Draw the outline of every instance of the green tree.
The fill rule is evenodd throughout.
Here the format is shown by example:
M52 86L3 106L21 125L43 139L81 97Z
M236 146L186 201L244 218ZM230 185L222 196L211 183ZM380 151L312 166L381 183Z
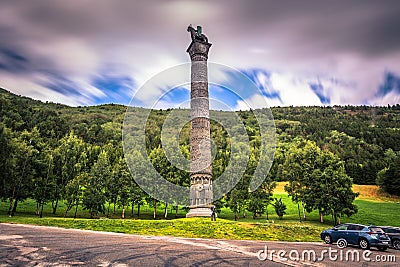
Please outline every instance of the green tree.
M145 178L150 176L146 165L142 164L143 160L143 155L139 149L135 149L130 153L125 153L125 159L129 165L129 169L134 175L139 176L145 177ZM132 207L132 217L135 203L137 206L137 213L138 219L140 216L140 208L144 203L145 198L148 203L152 203L153 199L145 192L139 187L134 179L131 179L130 192L130 196ZM151 185L153 189L157 187L153 183ZM133 147L135 143L133 139L132 143ZM148 190L149 186L145 189ZM152 199L152 201L149 200Z
M267 204L266 206L266 202L268 198L266 192L260 188L255 191L251 193L250 194L250 198L247 209L251 212L253 213L253 219L254 219L259 215L263 214L265 211Z
M106 201L105 188L105 182L108 178L110 174L110 167L107 152L103 150L99 155L98 159L91 169L85 188L82 203L84 209L89 210L92 218L99 213L105 213L105 208L104 206Z
M320 222L324 222L322 215L327 214L333 214L334 223L340 223L340 219L343 215L350 216L354 214L358 211L357 207L353 203L358 194L352 191L352 180L345 172L344 164L337 155L327 151L321 151L321 155L317 160L317 166L320 167L313 172L311 183L306 198L306 203L308 203L308 210L317 209L320 215Z
M4 200L9 197L10 186L12 188L12 178L13 170L15 167L15 160L14 156L15 152L15 144L13 140L13 134L11 130L5 127L4 123L0 123L0 182L0 198Z
M139 220L140 216L140 210L141 206L145 203L144 201L144 197L148 196L147 195L136 183L133 179L131 179L131 183L129 193L130 191L131 209L131 215L133 218L134 208L135 203L137 206L137 217Z
M71 131L68 135L64 136L59 142L59 145L57 149L57 153L58 153L60 157L58 169L59 169L60 176L56 176L54 182L55 188L53 192L52 205L53 210L53 214L55 214L57 209L59 200L65 197L65 188L69 181L73 180L77 176L80 174L80 169L81 169L79 161L83 152L85 152L85 146L83 140L79 138Z
M250 193L250 198L249 200L247 209L251 212L253 213L253 219L254 219L259 215L263 214L267 209L272 200L273 191L276 186L276 183L267 178L259 188L253 192ZM268 211L267 213L267 221L268 219Z
M66 217L68 212L75 206L74 218L76 218L76 215L79 204L82 200L85 182L89 177L88 170L89 172L88 160L86 151L83 151L79 157L79 159L75 166L76 171L76 175L73 179L68 181L65 187L64 198L66 206L66 209L64 213L64 217Z
M306 220L306 215L304 207L304 198L306 187L306 182L304 174L305 171L303 167L303 158L302 151L301 147L304 146L304 140L296 139L291 145L287 152L286 158L283 164L282 169L282 176L287 178L286 179L289 183L285 186L285 190L292 199L297 204L301 203L303 208L303 219ZM300 216L300 209L299 211L299 218Z
M357 194L352 191L352 180L345 172L344 164L339 157L328 151L321 150L314 142L308 141L298 141L289 149L287 158L284 165L284 173L288 178L289 184L284 188L296 203L300 201L304 204L303 213L305 209L308 213L317 208L320 215L320 222L323 222L323 214L332 214L335 221L343 214L350 216L358 211L353 202Z
M229 207L234 213L234 217L235 221L239 218L240 218L240 212L244 209L246 200L247 198L247 191L246 191L242 189L235 188L229 193L229 197L227 203L226 203L228 208Z
M376 181L379 187L384 191L390 194L400 196L400 155L391 158L387 168L383 169L379 172L378 171L377 179Z
M84 187L86 178L87 179L89 179L89 175L85 172L82 172L79 174L73 179L69 181L68 182L65 188L65 195L66 209L64 213L64 219L67 215L68 211L70 211L74 206L75 208L74 219L77 215L77 210L79 205L83 198Z
M132 178L130 174L129 170L124 159L121 156L118 161L114 164L114 167L112 173L113 180L118 184L118 204L122 207L122 211L121 218L124 219L125 217L125 209L130 201L131 193Z
M275 211L281 221L282 219L284 214L286 214L286 210L287 208L285 204L283 203L282 198L279 199L275 198L275 202L272 204L274 207Z
M179 185L183 185L188 184L188 172L183 171L171 164L164 151L161 147L157 147L152 150L149 156L154 167L157 171L163 178L171 183ZM164 195L168 197L170 193L168 186L163 186L159 185L156 190L162 191ZM163 203L165 204L164 213L164 218L167 218L168 206L170 204L175 204L173 203L169 203L166 201ZM170 196L171 199L174 196ZM155 205L152 206L155 207ZM155 214L155 209L154 212Z
M50 180L52 179L54 166L52 153L52 150L45 150L41 152L43 159L39 166L43 170L38 173L34 179L33 196L37 203L37 213L42 219L43 213L45 203L49 201L51 197L51 189L52 191Z
M35 175L35 165L39 152L37 148L36 142L40 142L39 138L40 134L38 132L35 128L31 133L25 130L14 140L15 146L14 161L15 159L15 166L13 170L9 195L9 201L10 201L8 213L10 216L14 216L17 208L18 202L30 197L32 193L33 183Z

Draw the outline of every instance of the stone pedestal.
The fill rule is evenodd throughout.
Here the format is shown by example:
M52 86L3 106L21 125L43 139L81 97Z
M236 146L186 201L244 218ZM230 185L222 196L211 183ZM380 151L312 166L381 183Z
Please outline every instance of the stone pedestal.
M212 161L211 154L210 126L209 113L209 103L208 82L207 65L208 53L211 46L204 34L201 34L201 26L199 36L199 26L197 31L189 27L188 29L192 34L192 41L187 50L191 59L191 115L190 138L190 210L186 217L210 217L213 198L212 187L212 172L211 165Z
M211 206L213 205L209 205L209 207L195 207L191 208L189 212L186 215L187 218L194 217L211 217L212 212L211 211Z

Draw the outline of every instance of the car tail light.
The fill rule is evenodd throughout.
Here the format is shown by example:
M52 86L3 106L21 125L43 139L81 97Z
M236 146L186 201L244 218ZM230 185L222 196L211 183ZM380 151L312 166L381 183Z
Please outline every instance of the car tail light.
M371 237L379 239L377 238L379 238L379 234L375 232L371 231L367 232L367 235L368 233Z

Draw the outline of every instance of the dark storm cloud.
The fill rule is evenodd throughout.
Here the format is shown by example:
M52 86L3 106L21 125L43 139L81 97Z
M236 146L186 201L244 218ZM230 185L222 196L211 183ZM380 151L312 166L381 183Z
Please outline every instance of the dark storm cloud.
M211 26L206 31L216 27L221 28L216 39L249 38L256 43L260 41L264 44L286 44L282 48L295 53L301 51L305 53L324 53L336 50L348 50L372 56L397 51L400 44L400 1L394 0L378 1L364 0L342 1L298 0L268 1L217 1L210 3L187 1L201 3L219 12L214 16L200 22ZM156 39L172 42L182 39L182 32L187 25L179 25L181 31L167 31L174 28L174 15L191 18L190 14L206 12L200 8L196 9L180 10L178 5L175 11L167 13L168 8L174 3L179 3L183 1L49 1L40 0L36 1L11 1L7 3L20 19L25 22L25 27L34 26L32 33L37 32L40 38L55 38L59 35L79 37L99 41L99 45L114 45L114 42L148 41ZM220 20L225 22L216 24Z
M363 103L369 100L361 98L375 97L384 80L383 74L387 70L400 75L400 0L377 1L373 0L329 1L314 0L246 1L235 0L217 1L153 1L94 0L68 1L37 0L33 1L1 1L0 7L0 75L11 71L21 79L32 76L46 76L39 84L64 95L74 95L81 90L86 96L103 97L93 86L101 90L101 84L93 83L93 77L105 77L101 67L112 64L121 66L115 76L135 80L131 84L136 86L149 78L154 73L172 65L188 61L188 57L184 52L191 39L185 29L189 23L202 25L213 45L210 56L213 60L242 69L250 73L261 69L270 73L275 70L312 73L317 79L305 83L323 103ZM339 80L343 83L354 84L353 94L346 88L327 90L326 84L317 82L320 75ZM266 97L279 99L283 95L271 84L263 84ZM119 88L117 80L111 79L106 88ZM113 94L107 89L105 94Z
M394 51L398 51L400 44L400 1L373 1L369 0L347 1L327 1L311 0L293 1L284 0L282 1L234 1L241 8L235 10L235 5L232 4L237 20L232 20L231 28L248 31L252 34L257 32L260 38L275 38L290 39L295 42L287 44L295 48L305 48L332 49L343 49L356 51L367 54L388 53Z
M60 35L65 36L80 37L90 40L94 39L105 43L112 43L116 40L119 41L140 39L146 36L149 37L155 34L159 37L166 37L168 32L157 29L165 18L162 15L162 6L156 7L165 3L165 1L124 1L120 0L106 1L102 0L98 1L60 1L38 0L34 2L20 1L12 2L11 0L7 5L14 14L13 15L19 17L21 24L27 27L32 26L32 34L36 33L44 41L48 38L55 38Z

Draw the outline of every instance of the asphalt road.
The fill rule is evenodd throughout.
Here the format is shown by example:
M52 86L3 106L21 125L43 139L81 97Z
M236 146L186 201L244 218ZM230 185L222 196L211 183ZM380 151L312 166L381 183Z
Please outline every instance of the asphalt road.
M398 266L400 259L400 252L391 249L386 252L371 250L366 259L361 255L365 252L354 247L350 247L341 251L334 245L327 245L320 243L305 243L247 241L166 237L143 236L89 231L38 226L7 224L0 224L0 266L157 266L299 266ZM322 251L326 250L323 261L313 261L309 250L316 251L316 259L320 258ZM345 253L350 250L357 251L360 256L359 260L352 260L352 253L348 253L348 261ZM279 250L285 250L286 254L277 255ZM383 259L387 261L391 257L391 262L376 262Z

